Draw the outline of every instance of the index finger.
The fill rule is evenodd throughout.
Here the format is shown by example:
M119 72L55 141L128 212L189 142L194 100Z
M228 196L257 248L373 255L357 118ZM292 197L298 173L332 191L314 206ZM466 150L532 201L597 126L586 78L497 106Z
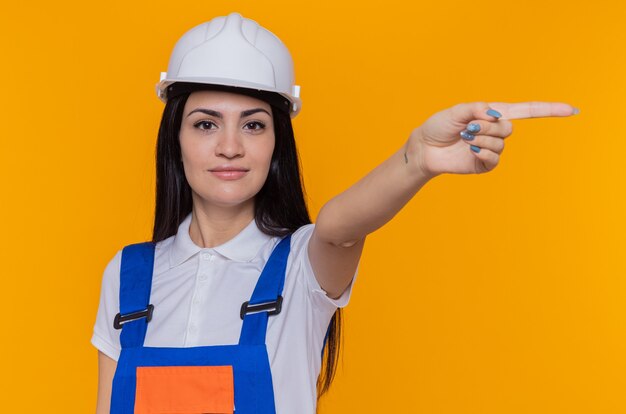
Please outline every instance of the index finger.
M574 115L578 113L578 109L568 104L562 103L538 102L508 103L495 102L493 103L489 103L489 106L501 113L503 119L520 119L546 117L562 117Z

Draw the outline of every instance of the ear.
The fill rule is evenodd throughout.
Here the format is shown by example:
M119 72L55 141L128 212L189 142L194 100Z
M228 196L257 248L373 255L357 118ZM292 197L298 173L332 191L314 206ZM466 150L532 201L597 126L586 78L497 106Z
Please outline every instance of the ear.
M271 173L277 175L281 174L280 173L279 159L273 159L271 162L270 169Z

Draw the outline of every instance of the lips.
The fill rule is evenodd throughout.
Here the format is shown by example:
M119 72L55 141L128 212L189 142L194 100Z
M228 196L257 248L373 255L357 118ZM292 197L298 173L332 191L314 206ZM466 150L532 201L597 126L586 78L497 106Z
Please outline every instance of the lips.
M236 180L241 178L245 176L249 170L245 168L241 167L231 166L225 165L227 166L219 166L215 168L209 170L209 172L216 177L220 179L229 181L232 180Z

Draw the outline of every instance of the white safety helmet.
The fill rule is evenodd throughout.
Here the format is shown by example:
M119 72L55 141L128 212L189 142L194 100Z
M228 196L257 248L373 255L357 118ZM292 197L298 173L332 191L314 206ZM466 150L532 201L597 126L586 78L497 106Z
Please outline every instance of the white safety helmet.
M293 61L287 48L274 34L260 26L254 21L243 17L236 12L227 16L217 17L186 32L176 44L169 61L167 72L162 72L160 81L156 86L158 97L165 102L168 98L168 93L176 83L215 85L276 93L287 99L288 111L293 118L301 109L300 87L294 84Z

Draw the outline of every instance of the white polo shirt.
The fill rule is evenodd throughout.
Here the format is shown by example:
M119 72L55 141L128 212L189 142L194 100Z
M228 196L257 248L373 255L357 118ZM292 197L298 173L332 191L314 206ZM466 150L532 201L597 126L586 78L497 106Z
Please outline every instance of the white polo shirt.
M279 238L266 235L259 230L254 220L230 241L213 248L200 248L189 237L190 213L180 225L176 235L157 243L156 247L150 303L154 305L153 317L148 326L144 345L151 347L187 347L234 344L238 343L242 325L240 310L242 303L249 300L262 270ZM330 299L316 281L308 256L308 242L314 228L314 223L299 228L292 236L283 293L283 306L280 314L269 318L266 341L272 375L277 414L315 413L316 401L316 383L321 365L321 350L330 319L337 308L348 304L352 283L338 300ZM114 317L119 311L119 283L121 256L121 249L109 263L104 272L99 306L91 342L98 350L118 361L121 348L119 339L120 331L113 328Z

